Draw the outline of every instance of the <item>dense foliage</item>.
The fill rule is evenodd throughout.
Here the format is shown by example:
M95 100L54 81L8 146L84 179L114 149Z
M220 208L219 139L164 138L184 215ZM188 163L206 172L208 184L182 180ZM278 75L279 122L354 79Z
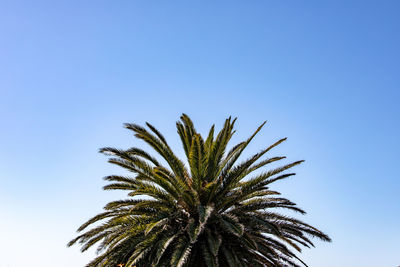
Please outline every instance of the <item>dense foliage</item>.
M250 138L234 146L227 152L227 145L234 132L235 120L228 118L220 132L214 138L214 125L210 130L208 135L205 139L197 132L188 116L183 114L176 126L187 158L188 165L176 156L161 133L147 122L148 129L134 124L125 124L126 128L132 130L137 138L142 139L158 153L159 159L138 148L123 150L106 147L100 151L111 156L109 162L120 166L132 172L134 176L109 176L104 179L112 183L105 186L104 190L127 190L130 198L107 203L104 212L90 219L77 230L83 233L68 243L69 247L79 241L83 252L94 245L98 246L98 255L88 266L167 266L298 266L304 263L296 256L296 251L301 251L301 246L309 247L314 246L310 238L316 237L324 241L330 241L329 237L317 229L295 218L278 213L277 210L290 210L304 214L305 212L288 199L280 197L279 193L270 189L272 183L295 174L285 172L303 161L298 161L262 172L259 169L271 163L284 159L286 157L272 157L261 159L265 154L285 140L280 140L246 160L237 162L243 151L265 123L260 126ZM161 157L166 166L159 161Z

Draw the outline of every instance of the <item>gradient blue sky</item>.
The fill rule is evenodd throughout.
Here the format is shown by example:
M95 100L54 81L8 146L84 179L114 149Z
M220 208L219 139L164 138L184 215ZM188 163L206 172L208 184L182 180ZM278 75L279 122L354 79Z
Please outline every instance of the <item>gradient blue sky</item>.
M333 238L332 244L317 243L317 248L304 251L303 258L313 267L396 266L400 264L400 212L398 163L400 147L399 105L400 93L400 1L74 1L4 1L0 1L0 160L1 266L9 267L30 266L83 266L93 255L93 250L81 255L78 248L66 248L66 244L75 234L75 229L86 219L99 212L107 201L126 196L118 192L102 192L103 176L123 172L106 163L106 158L96 152L102 146L128 147L141 144L121 125L125 122L143 123L149 121L158 127L174 147L181 151L174 125L182 111L189 114L203 133L213 123L220 125L228 115L238 116L236 142L245 139L263 120L269 120L267 125L249 149L249 153L255 152L281 137L288 136L288 141L275 151L273 155L287 155L289 160L306 159L305 163L296 169L298 175L294 178L277 184L275 188L307 210L304 220L321 228Z

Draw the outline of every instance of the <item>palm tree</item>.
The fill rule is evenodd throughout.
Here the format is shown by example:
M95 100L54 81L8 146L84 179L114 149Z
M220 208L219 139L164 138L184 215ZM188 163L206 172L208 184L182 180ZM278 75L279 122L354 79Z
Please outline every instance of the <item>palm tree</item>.
M286 157L272 157L260 160L270 150L287 139L282 139L244 161L237 163L240 155L263 126L265 122L246 140L234 146L226 153L228 143L234 133L235 119L228 118L220 132L214 138L214 126L212 126L205 141L196 130L190 118L184 114L176 125L178 133L181 139L188 163L187 165L175 155L162 134L150 124L146 123L148 129L134 124L125 124L125 127L133 131L136 137L143 140L154 149L167 165L165 166L156 158L139 148L124 150L107 147L99 151L111 157L108 162L121 166L134 174L134 176L111 175L104 178L112 183L105 186L104 190L127 190L130 198L111 202L104 207L105 211L88 220L77 230L83 233L68 243L68 247L80 242L82 252L97 244L98 256L86 266L203 266L299 266L305 263L297 256L296 251L301 252L301 246L309 247L314 246L310 238L316 237L324 241L330 241L329 237L316 228L297 219L277 212L278 208L301 213L306 213L286 198L278 197L279 193L269 188L272 183L295 175L285 171L301 163L297 161L263 172L254 172L269 164L283 159Z

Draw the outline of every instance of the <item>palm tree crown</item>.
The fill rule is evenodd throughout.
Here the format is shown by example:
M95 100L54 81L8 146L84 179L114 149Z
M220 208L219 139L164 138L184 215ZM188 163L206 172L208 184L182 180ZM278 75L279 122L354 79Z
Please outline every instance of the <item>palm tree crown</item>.
M309 237L316 237L324 241L330 241L329 237L317 229L295 218L277 213L277 208L289 210L304 214L305 212L286 198L278 197L279 193L270 189L270 183L295 175L285 171L303 162L298 161L262 172L254 172L271 163L286 158L280 157L261 158L272 149L287 139L280 140L251 157L239 163L238 159L246 147L263 126L265 122L246 140L227 150L228 143L235 131L233 130L236 119L228 118L219 133L214 137L214 125L210 129L206 140L198 133L189 117L184 114L176 125L189 164L186 164L176 156L161 133L150 124L146 123L148 129L134 124L125 124L126 127L134 132L136 137L144 141L154 149L167 165L162 165L159 160L138 147L125 150L111 148L101 148L101 152L111 156L109 162L120 166L132 172L133 177L112 175L104 178L111 183L104 187L105 190L128 190L129 199L110 202L105 207L105 211L90 219L77 230L83 233L70 241L69 246L79 242L82 246L82 252L98 243L98 256L86 266L94 266L175 266L298 266L305 263L295 254L303 246L307 247L314 246Z

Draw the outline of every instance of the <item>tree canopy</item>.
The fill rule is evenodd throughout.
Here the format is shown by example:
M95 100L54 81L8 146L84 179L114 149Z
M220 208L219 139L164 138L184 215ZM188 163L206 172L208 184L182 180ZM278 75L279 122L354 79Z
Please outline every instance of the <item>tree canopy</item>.
M152 155L141 148L118 149L109 147L101 148L100 152L110 156L109 162L132 172L132 176L111 175L104 178L109 182L103 189L108 190L126 190L129 194L127 199L113 201L104 206L105 211L91 218L78 229L81 234L69 242L69 246L79 243L83 252L96 244L98 255L86 266L116 266L120 263L124 266L197 266L201 267L222 266L298 266L307 265L297 256L303 247L314 247L311 238L317 238L323 241L331 241L328 236L316 228L296 218L277 212L286 210L306 214L297 205L270 188L272 183L296 175L289 170L304 161L296 161L273 168L264 170L269 164L282 160L285 156L265 157L271 150L287 139L285 138L279 140L245 160L240 159L242 153L264 125L265 121L248 139L228 148L228 143L235 132L234 127L236 119L228 118L219 132L212 126L205 138L197 132L192 121L187 115L183 114L176 124L186 157L186 161L179 159L168 144L165 138L153 125L146 123L146 127L133 124L125 124L126 128L134 132L135 136L151 146L157 156Z

